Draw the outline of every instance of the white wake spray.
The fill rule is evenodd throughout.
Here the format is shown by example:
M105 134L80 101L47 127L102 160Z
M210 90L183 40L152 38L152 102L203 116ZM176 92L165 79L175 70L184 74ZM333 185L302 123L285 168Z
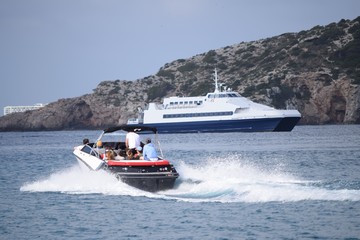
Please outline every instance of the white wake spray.
M281 170L281 166L275 166L266 169L255 165L248 161L242 161L236 156L219 159L209 159L206 164L198 165L190 165L183 162L177 168L181 176L180 183L176 189L170 190L163 194L169 197L184 201L199 202L215 201L213 202L270 202L274 201L287 202L310 200L317 200L340 201L348 200L353 201L360 201L360 190L339 189L333 190L324 188L319 184L314 185L315 181L310 181L299 179Z
M116 195L141 195L141 191L130 186L122 182L117 180L115 176L104 171L91 171L88 169L82 168L78 165L73 166L73 167L54 173L47 177L33 182L24 184L20 189L21 191L40 192L60 192L70 194L93 194Z
M282 170L283 167L275 166L265 169L254 164L250 161L243 160L238 156L233 156L220 159L210 158L205 162L189 164L190 163L181 162L175 166L181 176L177 181L175 188L171 190L155 193L145 192L130 186L116 179L113 175L103 171L96 172L81 168L77 165L67 169L54 173L49 176L39 180L25 184L21 187L20 191L39 192L59 192L69 194L93 194L116 195L139 196L154 198L172 199L178 201L201 202L270 202L274 201L287 202L310 200L346 201L360 201L360 190L338 189L333 190L322 187L321 182L317 181L309 181L298 179Z

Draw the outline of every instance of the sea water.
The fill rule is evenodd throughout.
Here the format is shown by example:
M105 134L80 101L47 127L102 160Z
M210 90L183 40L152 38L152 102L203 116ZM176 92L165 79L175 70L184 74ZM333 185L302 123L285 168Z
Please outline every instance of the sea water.
M360 239L360 125L340 125L336 126L298 126L291 132L263 133L225 133L169 134L159 136L164 155L174 164L180 175L174 189L156 193L146 192L130 187L103 171L93 172L81 167L72 153L73 147L81 143L83 138L96 139L101 131L18 132L10 133L0 133L1 166L0 171L0 239Z

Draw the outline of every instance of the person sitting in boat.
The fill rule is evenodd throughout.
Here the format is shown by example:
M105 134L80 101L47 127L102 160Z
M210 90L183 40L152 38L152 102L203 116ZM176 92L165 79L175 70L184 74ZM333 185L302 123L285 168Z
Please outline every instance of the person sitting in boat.
M155 146L151 143L151 139L149 138L147 138L146 141L146 143L143 149L143 156L144 160L157 161L158 159L157 150L156 152Z
M127 155L126 159L128 160L132 160L134 157L133 149L128 149L126 153Z
M126 148L129 149L135 149L140 146L140 136L136 133L133 131L129 131L126 136L125 145L126 143Z
M98 149L99 148L103 148L103 145L101 140L97 141L96 145Z
M126 159L127 155L126 150L120 150L119 153L116 158L119 160L123 160Z
M106 159L109 160L115 160L115 154L113 150L109 149L107 149L105 153Z
M142 151L142 147L140 146L136 148L136 152L133 157L135 160L143 160L143 157L141 151Z
M103 144L101 140L99 140L98 142L97 140L95 147L97 148L97 152L99 153L101 159L102 159L106 158L105 151L105 147L104 149Z

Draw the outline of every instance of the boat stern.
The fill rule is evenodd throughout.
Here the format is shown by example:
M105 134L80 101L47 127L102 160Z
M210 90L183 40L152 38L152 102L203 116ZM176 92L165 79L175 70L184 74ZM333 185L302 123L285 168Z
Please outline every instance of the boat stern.
M116 175L117 178L131 186L138 188L145 191L154 192L166 190L173 188L176 180L179 176L174 166L170 164L167 160L149 161L130 160L128 161L107 161L106 167L109 171Z

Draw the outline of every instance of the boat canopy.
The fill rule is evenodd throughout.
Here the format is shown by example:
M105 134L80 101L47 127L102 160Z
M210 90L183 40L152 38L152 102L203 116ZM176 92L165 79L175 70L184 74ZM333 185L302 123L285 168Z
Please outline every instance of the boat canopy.
M128 132L132 131L137 132L146 132L150 131L156 134L157 133L157 129L155 127L139 125L129 125L123 124L125 125L121 125L113 127L108 128L103 131L104 135L106 133L110 133L121 130Z

